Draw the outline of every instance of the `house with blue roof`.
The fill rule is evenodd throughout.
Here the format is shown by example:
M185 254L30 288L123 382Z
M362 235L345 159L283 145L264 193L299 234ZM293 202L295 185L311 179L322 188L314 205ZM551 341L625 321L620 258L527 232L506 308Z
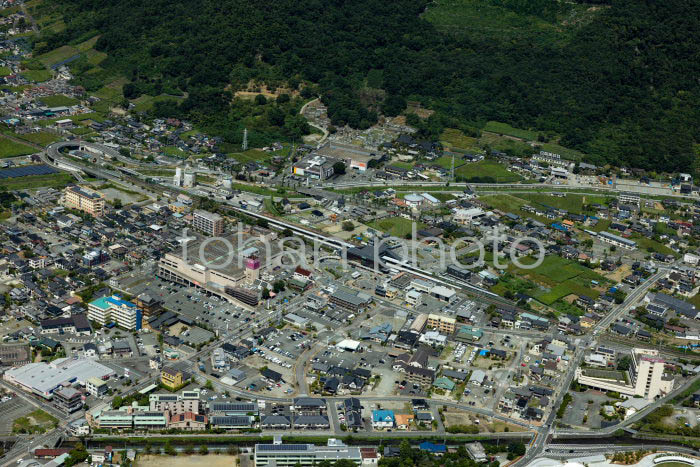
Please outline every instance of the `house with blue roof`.
M446 445L442 444L435 444L431 442L425 441L419 444L419 450L424 451L434 454L441 455L447 452Z
M134 303L124 300L118 295L104 296L89 303L87 316L89 320L94 321L103 326L113 322L120 327L130 331L136 330L140 330L142 326L142 312Z
M395 426L395 416L393 410L372 410L372 424L373 428L377 429L392 428Z
M389 322L372 327L361 335L361 339L367 340L371 340L378 343L386 342L388 339L392 331L392 326Z

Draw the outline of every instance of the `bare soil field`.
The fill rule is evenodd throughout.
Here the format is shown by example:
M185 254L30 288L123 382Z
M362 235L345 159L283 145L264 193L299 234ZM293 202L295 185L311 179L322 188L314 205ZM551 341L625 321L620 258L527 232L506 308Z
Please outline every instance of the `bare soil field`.
M224 455L210 454L205 456L199 455L182 455L178 456L156 455L151 455L139 456L135 464L138 467L230 467L236 465L236 460L238 456L232 455Z

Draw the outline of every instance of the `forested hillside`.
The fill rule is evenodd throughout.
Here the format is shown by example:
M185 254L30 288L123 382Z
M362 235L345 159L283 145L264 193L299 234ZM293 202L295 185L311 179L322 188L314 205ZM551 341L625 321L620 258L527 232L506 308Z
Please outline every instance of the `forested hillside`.
M592 162L608 162L658 170L687 170L696 160L695 145L700 139L700 2L685 0L601 0L576 4L547 0L408 0L305 1L203 0L192 2L181 0L48 0L63 12L66 29L41 35L35 45L37 53L102 34L95 47L109 55L100 68L119 72L132 81L128 93L186 92L188 97L180 104L162 103L155 106L156 113L185 116L233 141L237 136L228 131L239 117L229 108L230 94L255 78L272 86L306 87L306 94L320 92L334 123L365 128L375 122L379 111L393 116L405 110L405 99L418 100L438 112L420 125L423 134L435 136L446 126L481 128L489 119L562 135L560 144L586 152ZM374 108L363 98L367 88L382 88L383 104ZM79 78L88 87L98 84L99 72ZM506 29L494 27L495 21L508 22Z

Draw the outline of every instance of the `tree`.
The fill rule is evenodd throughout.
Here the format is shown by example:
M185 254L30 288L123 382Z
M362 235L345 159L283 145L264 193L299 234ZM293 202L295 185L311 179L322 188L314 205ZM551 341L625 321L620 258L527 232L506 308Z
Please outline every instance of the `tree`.
M335 163L334 162L333 167L334 173L337 174L341 175L346 173L346 167L344 162L339 161Z
M343 230L348 232L353 231L355 227L353 222L349 220L342 222L342 228Z
M282 280L278 280L273 283L273 290L276 294L284 290L285 290L285 282Z
M267 288L263 288L262 293L262 299L266 300L270 298L270 290Z
M164 445L164 453L168 455L173 456L177 455L177 452L173 446L171 445L170 440L166 440L166 441Z
M141 94L137 85L133 83L126 83L123 87L123 96L127 99L134 99L138 98Z
M267 99L264 95L260 94L257 94L255 97L254 101L256 105L263 105L267 104Z
M114 208L117 209L121 209L123 206L122 202L120 198L116 198L113 203Z
M211 380L207 380L205 386L206 389L209 390L213 390L214 388L213 384Z
M285 118L284 129L287 136L294 141L301 141L303 136L309 134L311 131L309 126L306 120L303 116L295 114L296 115L287 115Z
M199 454L202 455L207 455L208 453L208 448L206 444L202 444L199 448Z
M391 95L386 98L382 104L382 112L388 116L393 117L398 115L406 109L407 105L406 99L404 97L396 95Z
M617 365L617 369L623 371L625 371L629 369L631 365L631 358L629 355L625 355L618 361Z
M117 409L123 405L123 401L122 397L117 395L117 396L114 397L112 401L112 407L113 409Z

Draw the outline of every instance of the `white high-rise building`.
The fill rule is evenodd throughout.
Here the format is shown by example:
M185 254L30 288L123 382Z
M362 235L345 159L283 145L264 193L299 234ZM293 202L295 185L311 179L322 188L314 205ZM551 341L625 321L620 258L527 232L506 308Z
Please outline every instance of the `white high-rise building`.
M650 400L669 394L673 389L674 381L672 375L665 375L665 361L659 357L658 350L642 349L632 349L632 360L629 370L625 371L582 368L576 368L576 379L580 384L604 391L618 392L622 395L628 397L641 397Z
M182 186L185 187L189 188L194 187L196 178L195 172L191 171L190 171L186 169L184 173L183 184Z
M182 186L183 182L183 171L181 167L177 167L175 171L175 174L173 180L173 185L178 186Z

